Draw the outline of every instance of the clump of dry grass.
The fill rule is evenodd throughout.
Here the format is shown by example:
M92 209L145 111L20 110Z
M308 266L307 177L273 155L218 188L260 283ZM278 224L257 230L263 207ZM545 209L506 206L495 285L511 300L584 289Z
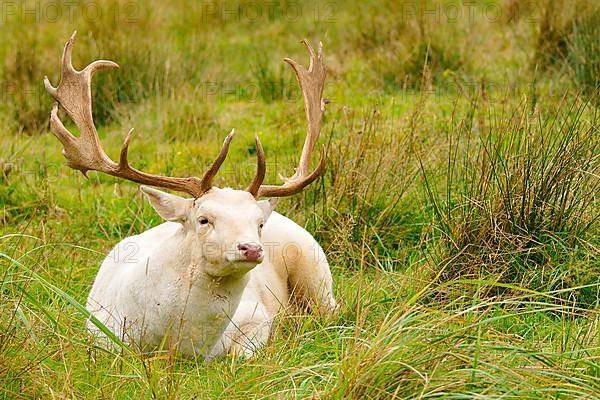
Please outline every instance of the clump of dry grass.
M530 115L526 103L503 117L491 120L483 132L476 132L471 119L460 121L459 128L450 134L450 145L444 178L445 196L438 195L433 182L433 173L425 167L423 171L430 202L435 212L436 235L444 245L441 255L443 268L440 278L445 281L461 278L478 278L513 284L544 292L578 286L593 285L600 277L597 273L581 273L592 269L578 270L566 267L566 262L577 249L590 247L586 234L593 232L599 217L597 196L600 184L597 172L600 168L599 145L593 138L598 135L596 119L589 121L582 118L582 114L590 105L585 103L570 107L564 106L550 115ZM575 294L575 300L589 306L597 306L597 293L583 288ZM569 292L569 300L573 299L574 293Z

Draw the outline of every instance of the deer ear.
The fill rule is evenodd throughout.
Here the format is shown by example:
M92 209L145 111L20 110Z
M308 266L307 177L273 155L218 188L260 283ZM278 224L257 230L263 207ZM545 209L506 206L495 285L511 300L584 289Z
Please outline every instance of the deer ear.
M264 214L264 220L266 221L269 217L272 212L275 208L277 204L279 199L277 198L271 198L267 200L262 200L257 202Z
M169 221L182 223L186 220L188 213L193 201L192 199L187 199L146 186L140 186L141 191L145 194L153 207L164 220Z

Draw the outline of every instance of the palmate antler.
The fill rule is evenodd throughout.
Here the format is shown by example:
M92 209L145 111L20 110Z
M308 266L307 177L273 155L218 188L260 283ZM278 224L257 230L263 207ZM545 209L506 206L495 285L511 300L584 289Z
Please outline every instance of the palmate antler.
M225 160L234 131L227 136L217 157L202 179L195 177L169 177L151 174L133 168L127 160L128 151L133 129L128 132L122 147L118 164L109 158L102 148L93 120L91 92L91 79L94 72L104 69L118 68L117 64L111 61L103 60L94 61L81 71L74 70L71 54L76 34L75 31L65 46L62 61L61 80L57 88L52 86L47 77L43 78L46 89L57 102L52 109L50 117L51 130L63 145L63 154L71 168L81 171L85 175L90 169L135 182L187 193L198 199L212 187L212 180ZM321 99L326 69L322 62L321 47L317 57L308 43L304 41L311 55L310 65L308 71L290 59L285 59L295 70L302 90L309 127L308 132L296 174L281 186L272 186L262 185L266 170L265 156L259 137L255 137L257 153L257 172L251 184L246 190L256 197L280 197L289 196L299 192L323 173L325 162L324 151L319 165L312 173L308 174L308 167L310 156L319 133L325 103ZM58 116L58 105L63 107L80 132L80 136L76 137L67 130Z
M133 133L133 129L129 131L121 149L119 163L115 162L107 156L101 146L92 115L91 80L93 73L101 69L118 68L117 64L111 61L103 60L94 61L81 71L74 70L71 54L76 34L75 31L65 46L62 61L61 80L57 88L52 86L47 77L43 78L46 89L57 102L52 109L50 119L51 130L63 145L63 154L66 158L69 166L80 171L85 175L87 171L94 170L135 182L187 193L195 197L199 197L211 188L213 179L226 157L229 145L233 137L233 130L226 138L219 154L210 168L201 179L196 177L178 178L150 174L137 170L130 165L127 158L129 144ZM75 123L80 133L80 137L75 137L67 130L58 116L58 104L63 107L69 116Z
M289 178L282 178L285 182L282 186L262 185L258 192L258 197L283 197L297 194L319 177L324 171L326 160L324 147L322 148L320 161L317 167L309 173L310 158L319 135L326 103L322 97L327 70L323 61L322 44L320 42L317 55L314 50L305 38L302 42L308 50L310 57L308 70L293 60L288 58L284 59L294 70L302 92L308 125L307 132L300 159L294 175Z

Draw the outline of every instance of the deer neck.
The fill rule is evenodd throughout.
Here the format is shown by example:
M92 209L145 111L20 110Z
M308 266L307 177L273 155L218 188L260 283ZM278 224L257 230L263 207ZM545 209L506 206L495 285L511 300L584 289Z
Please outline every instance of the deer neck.
M232 313L236 309L243 291L249 279L249 273L234 274L225 276L213 276L207 273L208 265L200 253L202 245L197 242L193 232L186 232L183 227L175 232L171 237L165 239L157 251L158 259L157 265L161 268L168 265L173 274L179 278L178 285L180 293L180 300L184 308L189 309L191 305L200 306L208 312L225 310Z

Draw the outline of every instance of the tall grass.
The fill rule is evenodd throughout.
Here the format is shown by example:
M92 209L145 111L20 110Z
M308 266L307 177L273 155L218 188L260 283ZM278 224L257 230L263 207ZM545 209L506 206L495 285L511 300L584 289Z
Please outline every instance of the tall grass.
M411 208L407 208L408 194L418 175L414 162L409 135L397 134L396 129L403 129L398 126L390 125L380 111L367 109L360 111L343 111L339 117L339 125L333 127L329 139L329 167L322 193L324 199L321 209L316 209L320 214L316 227L320 238L331 244L332 257L351 266L366 265L384 270L395 269L414 258L413 250L420 242L423 217Z
M600 168L600 150L598 146L598 117L595 112L589 121L581 116L590 105L585 103L580 105L563 105L549 114L538 113L530 114L526 103L497 116L489 116L489 125L481 132L475 131L474 113L455 123L456 129L449 132L449 144L446 169L443 174L445 193L441 196L435 186L435 176L430 170L423 169L427 195L435 216L435 234L445 246L442 258L453 261L443 270L442 279L447 280L465 277L495 280L545 292L570 287L582 286L581 290L568 292L568 300L591 307L598 307L598 288L586 287L600 281L600 271L585 265L566 264L573 252L588 251L594 252L594 244L590 243L600 218L598 199L600 181L597 172Z
M564 71L568 73L576 88L587 96L592 97L595 102L598 96L599 85L598 76L600 72L600 61L598 56L600 45L600 32L598 27L600 23L600 7L593 2L575 2L574 7L567 7L564 1L557 2L548 1L540 3L542 11L537 39L535 56L531 61L535 69L545 70Z
M597 334L598 310L558 304L552 299L557 293L540 294L516 287L513 295L500 299L484 299L474 296L459 298L433 308L422 304L445 288L431 281L409 297L397 290L410 287L411 283L395 283L411 276L392 272L339 274L338 291L343 302L341 314L328 319L295 315L282 316L277 323L272 343L251 360L228 358L209 363L180 359L171 354L141 356L129 351L110 353L95 346L82 326L87 314L78 301L26 266L27 259L35 260L42 250L34 237L2 237L1 241L28 242L34 246L27 257L2 254L4 273L2 289L3 329L0 338L0 369L3 373L3 394L11 398L45 397L49 395L68 397L206 398L252 396L265 397L378 399L427 397L490 398L501 396L509 398L596 398L600 389ZM463 285L481 285L476 281L464 281Z
M600 8L591 12L591 14L581 19L581 22L575 25L571 36L568 41L568 50L567 65L572 72L573 77L585 95L592 97L593 101L597 101L600 93Z

